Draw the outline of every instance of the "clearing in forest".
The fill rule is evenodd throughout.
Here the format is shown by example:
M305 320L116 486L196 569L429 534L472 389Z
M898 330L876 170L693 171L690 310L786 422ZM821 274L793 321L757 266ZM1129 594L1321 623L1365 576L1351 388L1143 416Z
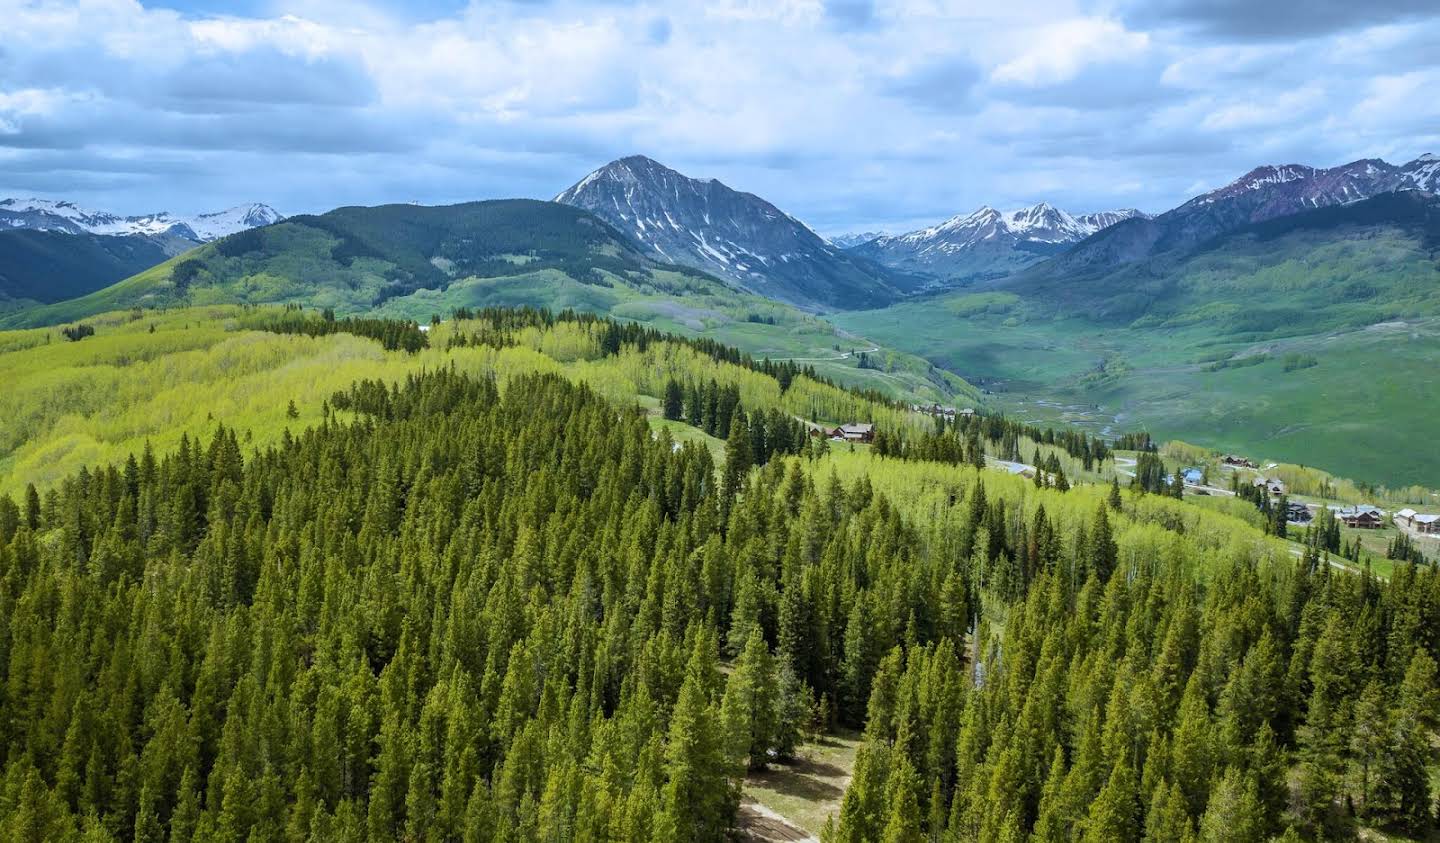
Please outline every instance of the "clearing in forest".
M846 731L823 736L802 746L793 761L773 764L768 769L750 773L745 781L739 824L747 840L768 843L797 843L801 841L817 841L827 818L838 815L844 792L850 781L860 734Z

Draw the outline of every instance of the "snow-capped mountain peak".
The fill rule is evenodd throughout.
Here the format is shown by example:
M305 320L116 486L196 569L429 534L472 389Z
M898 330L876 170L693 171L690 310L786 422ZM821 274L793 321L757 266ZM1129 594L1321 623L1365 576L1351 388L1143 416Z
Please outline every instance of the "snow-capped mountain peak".
M1006 224L1012 232L1025 238L1051 243L1068 242L1080 239L1092 232L1085 231L1073 216L1046 203L1042 202L1033 206L1013 211L1005 215Z
M1254 169L1223 187L1196 197L1168 214L1184 216L1207 212L1204 207L1221 205L1241 212L1249 222L1259 222L1299 211L1359 201L1386 192L1409 189L1435 189L1436 159L1423 157L1400 168L1379 159L1362 159L1329 168L1317 168L1299 164L1265 165Z
M204 241L216 239L248 229L276 223L285 218L269 206L262 203L251 203L233 207L222 211L198 214L185 220L186 224Z
M838 248L847 249L876 239L887 235L887 232L878 230L852 232L828 237L829 242Z
M1034 263L1113 224L1142 214L1134 208L1075 215L1044 202L1004 212L985 204L971 212L954 216L936 225L899 235L878 238L853 248L857 253L898 269L923 273L947 280L988 277L1004 274Z
M881 303L897 295L885 270L853 259L839 247L759 196L735 190L714 179L691 178L644 156L628 156L602 166L556 196L555 201L589 210L645 247L656 259L693 267L726 279L741 288L802 304L831 306Z

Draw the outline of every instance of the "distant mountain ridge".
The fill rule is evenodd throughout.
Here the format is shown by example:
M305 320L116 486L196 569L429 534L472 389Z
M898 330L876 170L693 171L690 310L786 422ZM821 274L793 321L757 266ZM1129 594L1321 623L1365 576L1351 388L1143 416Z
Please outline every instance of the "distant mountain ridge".
M591 211L637 242L655 258L699 269L727 280L742 289L803 306L827 308L879 306L901 297L909 281L838 247L761 197L735 190L714 179L693 179L643 156L631 156L607 163L555 197L554 201Z
M849 249L882 237L887 236L887 232L878 230L854 232L828 237L831 243L844 249Z
M14 309L32 303L50 304L82 296L165 261L170 255L159 243L149 237L72 234L41 230L18 229L0 232L0 311Z
M1190 248L1179 248L1112 265L1092 264L1084 272L1061 269L1074 264L1069 255L995 282L994 288L1018 294L1037 306L1069 317L1082 316L1100 324L1123 325L1145 317L1167 324L1194 323L1202 313L1217 319L1214 331L1225 332L1237 324L1260 324L1267 330L1314 321L1330 330L1342 323L1318 323L1320 313L1365 314L1344 327L1356 328L1374 313L1406 318L1440 310L1414 297L1440 299L1440 287L1432 286L1440 271L1434 255L1440 248L1440 197L1425 190L1388 191L1353 202L1337 203L1238 226ZM1233 280L1255 272L1261 266L1270 267L1267 284L1282 276L1296 281L1292 290L1280 285L1262 293L1255 280L1240 288ZM1400 251L1387 252L1381 243L1403 243L1413 257L1407 262L1399 260Z
M90 210L68 201L58 200L6 198L0 201L0 230L21 229L110 236L178 237L195 242L208 242L244 230L281 221L284 217L268 205L261 203L248 203L220 211L187 216L163 211L149 214L124 216L105 211Z
M1043 267L1059 274L1107 270L1167 252L1191 250L1212 239L1247 226L1321 208L1354 203L1388 193L1414 190L1433 193L1440 188L1440 158L1428 153L1404 165L1394 165L1379 159L1362 159L1328 169L1296 164L1259 166L1226 185L1193 198L1171 210L1148 219L1131 219L1100 231Z
M956 215L936 225L899 235L877 237L851 247L852 252L895 269L929 276L934 284L957 283L973 279L1003 276L1036 263L1118 222L1145 215L1136 209L1123 209L1075 215L1043 203L1005 213L987 205L967 214Z

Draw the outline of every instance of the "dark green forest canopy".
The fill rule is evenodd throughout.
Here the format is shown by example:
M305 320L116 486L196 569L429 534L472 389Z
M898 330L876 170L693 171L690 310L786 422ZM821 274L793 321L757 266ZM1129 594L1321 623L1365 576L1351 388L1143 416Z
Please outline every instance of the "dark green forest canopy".
M341 397L351 413L247 455L232 432L71 477L52 493L0 500L0 837L9 840L723 840L734 819L743 772L792 751L809 716L866 730L854 779L832 840L1100 840L1259 839L1288 827L1316 836L1337 828L1349 803L1370 822L1416 831L1432 822L1428 740L1436 725L1435 657L1440 653L1440 576L1402 563L1388 582L1336 572L1312 555L1284 564L1220 551L1186 520L1184 503L1132 497L1084 514L1048 514L998 474L964 470L946 511L918 524L861 477L843 483L814 450L752 466L744 415L732 422L727 461L653 433L644 419L556 376L527 376L504 386L442 369Z

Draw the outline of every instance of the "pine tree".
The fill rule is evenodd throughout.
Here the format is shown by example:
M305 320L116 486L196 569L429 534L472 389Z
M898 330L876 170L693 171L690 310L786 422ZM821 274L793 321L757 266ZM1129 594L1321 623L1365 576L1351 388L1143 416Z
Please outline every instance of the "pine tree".
M922 843L924 837L920 821L921 812L917 792L920 782L905 753L896 751L893 755L894 765L888 777L888 814L881 839L882 843Z
M42 508L38 491L34 484L30 483L26 486L23 521L33 531L40 529Z
M684 409L684 392L680 383L675 378L671 378L666 382L663 399L663 417L670 420L679 420L683 417Z
M1207 843L1219 843L1223 841L1254 840L1264 840L1265 822L1254 779L1238 768L1230 767L1224 773L1211 796L1205 813L1201 820L1199 838Z
M1195 837L1194 825L1186 807L1185 798L1176 785L1161 780L1155 789L1146 818L1145 827L1145 840L1150 841L1193 841Z
M728 679L721 709L726 737L726 744L731 757L741 761L751 769L761 769L768 763L770 751L774 746L779 726L777 716L778 695L773 662L759 628L752 628L745 647Z
M1283 495L1273 503L1271 532L1278 537L1283 538L1287 537L1288 523L1288 498Z
M1092 522L1092 528L1089 533L1088 562L1090 572L1102 583L1107 582L1115 570L1118 559L1118 547L1112 536L1106 508L1103 504L1096 511L1096 515Z
M1112 769L1107 783L1091 806L1085 825L1084 842L1089 843L1122 843L1139 840L1140 828L1139 821L1140 813L1135 776L1128 757L1123 757Z
M705 701L701 680L695 676L688 676L682 686L670 720L670 727L665 752L665 783L656 828L657 839L709 841L723 840L731 786L726 773L727 766L715 727L715 712Z
M722 483L722 501L726 507L732 506L735 498L742 488L753 462L749 431L743 414L737 414L730 423L729 434L726 445L726 460Z

